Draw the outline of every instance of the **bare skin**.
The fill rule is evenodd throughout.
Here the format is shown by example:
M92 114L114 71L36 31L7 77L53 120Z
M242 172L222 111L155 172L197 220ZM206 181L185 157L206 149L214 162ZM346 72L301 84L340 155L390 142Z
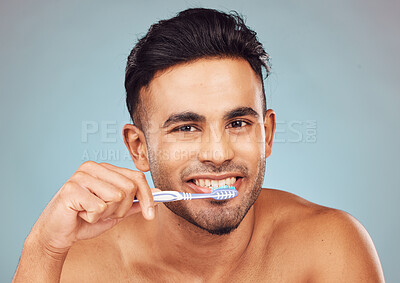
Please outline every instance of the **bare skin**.
M358 224L356 220L344 212L314 204L292 194L278 190L264 189L242 226L252 228L250 237L241 239L237 244L225 245L231 241L227 239L202 240L204 242L183 237L182 228L178 224L166 233L163 229L161 213L171 214L164 206L158 206L155 220L148 222L140 215L134 215L123 221L113 229L96 239L78 243L69 251L61 282L111 282L194 282L376 282L384 282L383 276L378 257L367 232Z
M271 108L263 115L261 83L247 61L240 59L224 59L210 58L172 67L164 72L157 73L149 88L141 92L147 121L145 131L127 123L123 130L124 140L137 169L144 172L151 170L154 183L158 189L196 192L195 182L205 179L212 180L234 177L239 196L219 205L209 200L194 200L154 206L151 191L142 173L104 163L84 163L50 202L27 238L15 277L14 282L82 282L232 282L384 282L383 273L375 247L367 232L357 220L345 212L312 203L292 194L272 189L260 189L264 172L265 159L271 154L275 125L275 113ZM241 225L225 235L214 235L208 231L236 221ZM140 200L140 204L131 205L135 196ZM258 196L253 205L253 195Z

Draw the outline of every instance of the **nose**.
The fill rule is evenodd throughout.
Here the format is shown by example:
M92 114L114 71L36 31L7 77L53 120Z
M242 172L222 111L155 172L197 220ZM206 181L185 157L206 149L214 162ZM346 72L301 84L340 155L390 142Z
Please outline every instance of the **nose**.
M232 144L224 130L218 131L211 127L209 131L202 136L201 144L198 156L199 161L206 163L212 163L216 166L221 166L224 162L232 160L234 156L234 151L232 147Z

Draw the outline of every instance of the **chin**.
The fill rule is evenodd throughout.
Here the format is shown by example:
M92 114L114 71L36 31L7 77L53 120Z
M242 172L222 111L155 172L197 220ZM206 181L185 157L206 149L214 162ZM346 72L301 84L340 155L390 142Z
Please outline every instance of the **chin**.
M209 200L207 201L203 200L197 202L202 205L194 207L186 205L189 203L179 202L164 203L168 209L172 211L175 214L179 216L195 226L213 235L225 235L230 233L236 229L240 224L250 208L244 209L244 206L239 203L234 204L232 199L223 201Z
M227 235L236 230L240 223L236 224L238 225L230 226L223 226L217 227L213 229L207 228L200 226L199 226L195 223L191 223L202 229L208 232L209 234L218 236Z

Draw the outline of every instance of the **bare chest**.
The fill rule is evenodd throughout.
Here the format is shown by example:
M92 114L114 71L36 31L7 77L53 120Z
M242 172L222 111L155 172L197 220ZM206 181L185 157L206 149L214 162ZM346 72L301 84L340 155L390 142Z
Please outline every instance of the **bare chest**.
M228 267L226 272L217 274L209 272L205 272L202 274L196 274L187 272L169 267L167 268L159 264L155 265L144 264L139 262L132 267L128 268L121 265L110 268L105 267L97 269L97 272L91 272L92 275L86 278L91 279L84 282L181 282L272 282L276 283L297 282L310 282L307 265L303 263L301 258L295 259L289 256L283 254L275 257L263 258L254 258L243 263L237 266Z

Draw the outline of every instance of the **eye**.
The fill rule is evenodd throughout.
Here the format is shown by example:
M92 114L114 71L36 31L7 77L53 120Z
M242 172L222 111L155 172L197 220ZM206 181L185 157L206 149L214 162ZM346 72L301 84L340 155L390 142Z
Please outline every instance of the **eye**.
M181 126L173 129L172 132L192 132L196 130L196 128L190 125L183 125L185 126Z
M229 124L228 123L228 128L240 128L244 126L251 124L243 120L236 120L234 121Z

